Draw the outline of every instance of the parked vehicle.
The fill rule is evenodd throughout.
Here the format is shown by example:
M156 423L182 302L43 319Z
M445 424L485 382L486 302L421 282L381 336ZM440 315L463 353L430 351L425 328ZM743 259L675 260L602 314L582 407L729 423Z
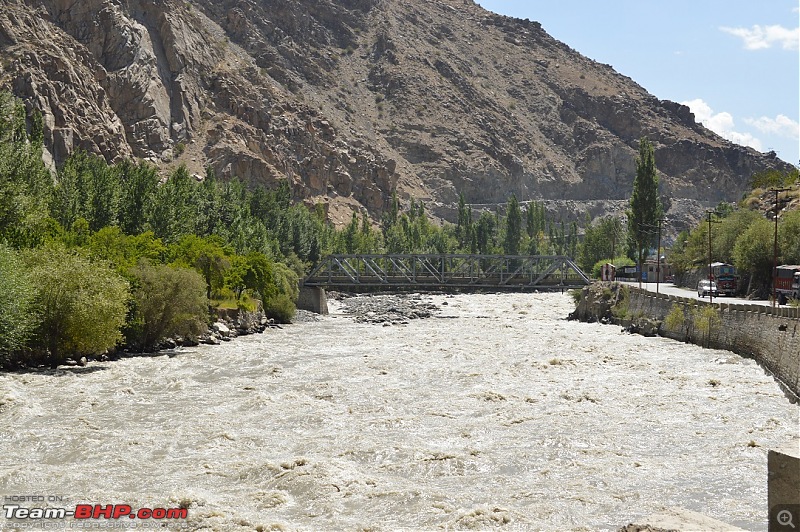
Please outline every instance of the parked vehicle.
M707 280L708 279L703 279L698 282L697 289L699 297L704 297L708 295L719 296L719 291L716 282Z
M775 286L775 292L778 303L782 305L787 303L789 299L800 299L800 265L782 265L777 268L777 274L774 280Z
M717 262L711 264L711 279L717 284L720 295L734 296L738 289L739 278L733 265L725 263Z

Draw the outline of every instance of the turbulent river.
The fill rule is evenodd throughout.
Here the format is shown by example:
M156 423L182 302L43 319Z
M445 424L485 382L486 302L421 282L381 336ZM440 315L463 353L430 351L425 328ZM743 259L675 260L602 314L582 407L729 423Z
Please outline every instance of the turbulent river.
M182 349L168 355L134 358L67 369L0 375L0 495L59 495L70 505L127 503L135 507L188 508L188 519L166 525L191 530L430 530L453 529L554 530L612 530L666 507L685 507L747 529L766 530L766 450L797 436L798 411L757 364L724 351L705 350L664 339L623 334L618 327L568 322L563 318L574 308L569 297L561 294L424 296L442 309L432 318L391 326L358 323L334 309L331 316L212 346Z

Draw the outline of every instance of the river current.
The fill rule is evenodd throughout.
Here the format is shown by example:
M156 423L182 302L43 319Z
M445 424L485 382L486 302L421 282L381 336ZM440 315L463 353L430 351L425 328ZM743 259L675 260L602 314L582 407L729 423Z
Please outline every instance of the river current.
M78 368L0 375L0 495L60 495L71 505L127 503L135 507L188 508L188 518L166 527L208 531L283 530L612 530L666 507L684 507L750 530L766 530L767 451L798 435L798 410L756 363L724 351L707 350L660 338L648 338L622 333L619 327L565 321L573 306L569 296L560 294L424 296L442 308L435 317L392 326L357 323L334 308L331 316L212 346L181 349L162 356L130 358Z

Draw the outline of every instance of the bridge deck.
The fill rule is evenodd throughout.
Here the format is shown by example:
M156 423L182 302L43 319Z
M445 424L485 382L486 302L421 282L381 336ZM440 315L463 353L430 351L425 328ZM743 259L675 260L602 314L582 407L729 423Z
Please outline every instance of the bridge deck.
M305 286L358 290L378 288L389 290L422 289L451 289L466 290L473 289L514 290L518 291L575 288L589 284L590 280L571 259L563 256L456 255L422 254L388 254L384 255L331 255L322 260L303 281Z

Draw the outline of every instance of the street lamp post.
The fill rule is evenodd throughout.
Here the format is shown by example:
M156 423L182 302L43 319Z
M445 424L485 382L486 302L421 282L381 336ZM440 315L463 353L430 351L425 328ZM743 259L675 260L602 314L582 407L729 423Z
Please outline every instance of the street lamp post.
M775 223L773 255L773 274L772 278L773 292L772 305L774 308L777 304L777 267L778 245L778 228L779 206L779 193L790 190L789 188L773 188L769 190L775 193L775 206L774 219Z

